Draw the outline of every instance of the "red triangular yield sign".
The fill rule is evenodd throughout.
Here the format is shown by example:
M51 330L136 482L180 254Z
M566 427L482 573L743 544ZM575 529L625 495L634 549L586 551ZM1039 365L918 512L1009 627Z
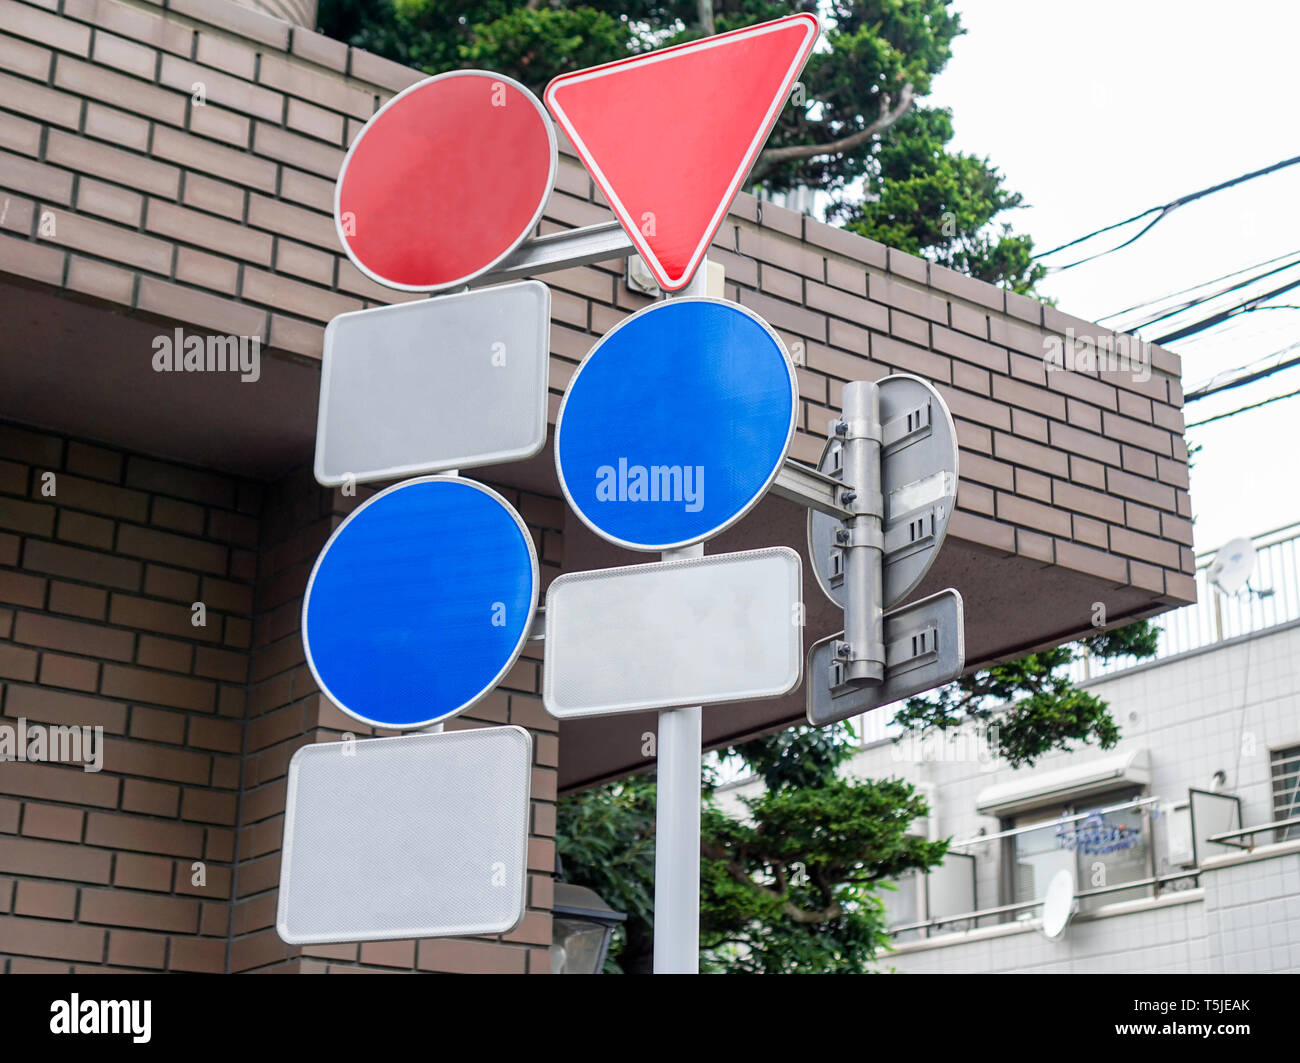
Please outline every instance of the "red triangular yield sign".
M571 141L662 289L677 291L690 281L777 118L816 41L820 26L815 16L803 13L562 76L552 81L545 92L546 105Z

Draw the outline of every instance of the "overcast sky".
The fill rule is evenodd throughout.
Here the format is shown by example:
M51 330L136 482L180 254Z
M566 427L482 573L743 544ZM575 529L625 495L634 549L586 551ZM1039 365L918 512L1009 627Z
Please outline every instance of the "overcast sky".
M1239 0L1231 5L1179 0L957 0L967 34L955 43L953 59L936 84L932 100L953 110L957 149L989 157L1030 206L1013 214L1015 227L1032 235L1040 249L1050 248L1173 198L1300 154L1296 49L1300 36L1300 5L1286 0ZM1300 249L1300 164L1178 209L1130 248L1048 278L1039 289L1065 311L1090 320ZM1300 521L1300 396L1189 431L1189 441L1204 447L1193 459L1191 490L1197 552L1217 547L1226 540ZM1182 356L1186 391L1218 374L1300 341L1300 309L1249 313L1201 337L1168 344ZM1300 388L1300 367L1194 403L1185 410L1188 423ZM1300 277L1299 267L1249 289L1255 292ZM1300 289L1274 302L1300 304ZM1109 236L1113 244L1137 231L1134 227ZM1110 247L1104 236L1085 250ZM1072 261L1068 251L1050 261Z

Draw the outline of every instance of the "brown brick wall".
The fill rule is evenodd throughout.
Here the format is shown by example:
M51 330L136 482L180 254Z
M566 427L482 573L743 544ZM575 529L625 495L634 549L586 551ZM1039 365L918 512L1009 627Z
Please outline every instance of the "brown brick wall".
M373 732L352 722L320 695L304 662L298 624L307 575L328 535L371 490L351 499L317 486L306 470L266 486L8 424L0 426L0 722L103 726L105 759L101 773L61 764L0 762L0 969L240 971L294 964L303 970L357 966L430 970L547 970L558 758L557 725L540 707L539 652L530 648L497 691L453 726L517 723L533 732L536 756L528 915L519 929L503 938L300 949L286 947L274 930L287 764L303 743ZM546 583L560 570L559 501L503 489L533 530ZM206 866L206 887L191 885L194 861ZM206 626L192 625L194 602L205 603Z

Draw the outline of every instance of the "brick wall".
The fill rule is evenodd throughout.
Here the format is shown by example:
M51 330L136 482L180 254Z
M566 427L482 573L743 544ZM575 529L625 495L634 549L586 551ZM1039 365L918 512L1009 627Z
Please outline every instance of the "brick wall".
M352 723L320 695L305 664L298 630L302 593L318 550L349 509L362 500L319 489L306 470L266 486L0 423L0 721L104 727L103 771L50 763L0 762L0 971L123 969L221 972L277 967L307 971L352 966L437 970L548 970L558 748L555 723L540 707L537 651L522 657L501 688L454 726L513 723L530 728L535 742L529 912L518 930L498 940L448 940L294 949L281 942L274 929L287 760L303 743L371 732ZM559 571L558 509L554 501L503 489L533 529L546 583ZM192 624L194 602L206 607L205 626ZM193 886L195 861L205 866L206 884Z
M341 252L332 225L332 188L347 145L378 106L421 74L224 0L121 3L117 0L10 0L0 7L0 273L143 313L235 335L257 335L284 355L319 358L324 326L337 313L406 298L366 279ZM1151 379L1137 382L1129 372L1044 372L1044 342L1065 332L1108 340L1109 330L742 194L720 231L710 254L727 268L727 294L770 320L800 358L801 421L793 456L815 461L844 381L906 370L935 380L958 419L963 481L952 533L958 539L1143 590L1169 603L1193 600L1191 530L1178 357L1154 347ZM578 361L615 322L649 302L624 285L620 261L545 275L553 293L551 416ZM566 143L541 232L613 218ZM43 214L54 232L40 236Z

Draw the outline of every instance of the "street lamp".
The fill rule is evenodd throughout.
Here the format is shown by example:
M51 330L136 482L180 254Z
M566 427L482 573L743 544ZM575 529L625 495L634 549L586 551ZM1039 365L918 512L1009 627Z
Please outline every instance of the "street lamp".
M557 880L554 886L553 919L553 943L551 947L551 971L556 974L601 974L614 927L626 919L626 914L612 909L593 889Z

